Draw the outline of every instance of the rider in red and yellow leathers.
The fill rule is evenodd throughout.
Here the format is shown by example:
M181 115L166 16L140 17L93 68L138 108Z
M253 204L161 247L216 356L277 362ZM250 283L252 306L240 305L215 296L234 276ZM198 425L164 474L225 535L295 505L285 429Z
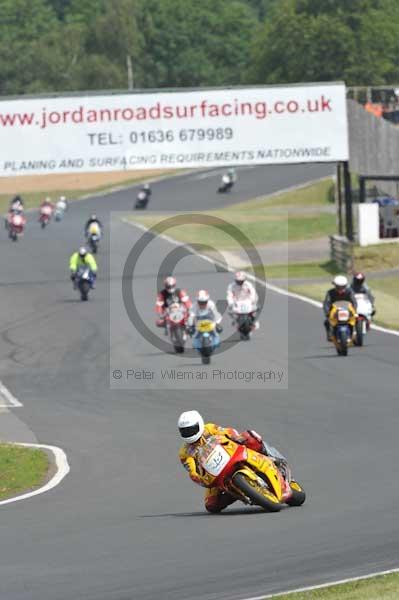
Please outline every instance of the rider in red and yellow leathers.
M288 462L276 449L264 442L259 434L253 430L239 432L233 428L221 427L213 423L204 423L202 416L196 411L189 411L181 414L178 421L178 427L181 435L185 442L179 452L180 461L188 472L192 481L207 488L205 494L205 507L208 512L218 513L237 500L225 492L216 487L207 487L201 475L200 468L196 460L198 446L203 445L208 437L215 435L224 435L237 443L242 444L255 451L264 454L273 460L282 473L284 478L286 473L285 468Z

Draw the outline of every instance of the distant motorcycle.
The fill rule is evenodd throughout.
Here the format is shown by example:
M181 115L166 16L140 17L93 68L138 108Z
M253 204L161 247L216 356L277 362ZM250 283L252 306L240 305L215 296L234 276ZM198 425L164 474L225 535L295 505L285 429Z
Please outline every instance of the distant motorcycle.
M43 230L49 223L50 222L53 211L53 209L49 206L42 206L40 210L39 221L40 225Z
M142 190L141 189L138 193L135 205L135 209L144 209L147 207L149 200L150 195L148 191Z
M100 241L101 237L101 231L100 226L96 223L91 223L89 227L88 234L88 243L93 254L96 254L98 250L98 245Z
M57 204L55 209L54 216L55 221L60 222L64 216L66 209L66 205L67 204L59 202L61 203Z
M87 301L88 299L89 292L92 287L94 280L93 274L91 270L87 267L82 266L78 270L76 276L75 283L75 287L79 290L81 297L81 301Z
M356 313L352 303L345 301L338 301L332 305L329 315L329 323L331 334L331 340L335 345L338 355L343 356L347 356L348 352L348 347L353 345L354 341L356 321Z
M165 315L165 325L176 353L184 353L186 340L187 340L186 327L186 322L188 314L187 308L182 303L173 303L167 308Z
M355 345L359 346L363 346L365 337L370 328L373 310L373 306L368 297L367 294L361 293L356 293L355 295L357 302L357 316L355 329L356 333L354 341Z
M222 177L221 184L218 189L219 194L220 193L225 193L230 192L234 184L234 183L233 179L226 174L225 173Z
M11 214L8 222L8 226L9 238L13 241L17 241L18 237L22 235L24 231L25 222L25 217L20 214Z
M232 312L235 324L240 335L240 339L247 342L250 338L251 334L255 327L255 320L256 308L251 301L245 300L238 300L233 304Z

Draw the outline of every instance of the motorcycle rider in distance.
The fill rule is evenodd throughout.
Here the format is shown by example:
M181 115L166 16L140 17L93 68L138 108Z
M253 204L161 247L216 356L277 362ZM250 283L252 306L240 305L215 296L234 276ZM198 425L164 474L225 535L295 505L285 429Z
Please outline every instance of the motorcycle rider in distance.
M97 264L95 259L93 255L88 252L86 248L82 246L79 250L75 252L71 255L69 263L70 271L70 277L76 288L76 276L78 271L81 266L89 268L93 276L92 289L95 289L95 283L97 275Z
M359 272L354 274L351 284L351 288L354 294L365 294L370 302L373 308L371 315L374 316L375 312L374 304L375 302L375 298L371 291L369 287L365 282L366 277L363 273Z
M232 316L234 303L240 300L247 300L253 305L254 321L255 330L259 328L259 323L256 318L255 315L258 308L258 295L254 286L247 278L246 273L242 271L235 272L234 282L230 283L227 289L227 299L229 316Z
M176 287L177 283L176 278L172 276L167 276L164 281L164 288L158 293L156 303L156 312L158 316L156 323L158 327L165 327L165 312L170 305L176 303L183 304L186 308L188 313L192 306L192 303L186 290L182 289Z
M201 475L202 468L197 461L197 451L206 441L208 437L216 435L223 435L237 443L243 445L272 459L286 482L287 470L287 459L273 447L265 443L257 432L253 430L249 430L239 433L235 428L225 428L212 423L204 423L203 418L197 410L181 413L178 422L178 428L184 443L179 452L180 460L193 482L207 488L205 494L205 509L211 513L218 513L234 502L235 498L215 487L207 487ZM287 481L285 495L291 494L289 485Z
M150 198L152 194L152 191L149 184L148 183L144 183L146 184L143 184L139 191L144 192L146 195L146 197L147 203Z
M85 226L84 231L86 239L87 238L89 234L89 230L91 225L93 224L97 224L100 230L100 235L102 235L103 230L103 226L100 220L98 219L96 214L92 214L91 216L86 223Z
M68 207L66 197L64 196L60 196L60 197L56 204L56 209L60 210L60 211L64 212L66 211Z
M8 212L6 216L5 217L5 228L8 229L11 220L13 216L14 215L18 214L22 215L24 211L24 204L22 198L18 195L16 195L10 202Z
M16 195L10 202L9 210L10 212L17 211L22 212L24 209L24 203L22 198L18 195Z
M227 171L226 175L228 176L232 184L235 184L237 181L237 174L234 168L229 168Z
M331 334L329 320L329 314L333 304L338 301L346 301L351 303L356 311L357 306L357 302L352 288L349 286L347 277L343 275L337 275L332 282L334 287L327 291L323 305L323 311L325 316L324 325L326 330L327 340L331 342Z
M50 197L46 197L44 201L41 203L40 208L40 209L45 208L50 208L52 212L54 209L54 205L52 202Z

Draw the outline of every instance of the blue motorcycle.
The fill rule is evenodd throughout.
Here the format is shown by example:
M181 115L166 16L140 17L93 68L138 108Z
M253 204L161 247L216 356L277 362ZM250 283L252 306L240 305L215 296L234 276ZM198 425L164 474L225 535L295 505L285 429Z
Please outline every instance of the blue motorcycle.
M195 333L193 339L193 348L197 350L201 355L202 364L210 364L211 356L216 348L220 346L220 338L216 330L216 323L208 319L201 319L196 322Z
M88 299L89 290L93 288L95 277L92 271L87 267L83 266L78 269L75 280L75 288L79 289L82 301L87 301Z

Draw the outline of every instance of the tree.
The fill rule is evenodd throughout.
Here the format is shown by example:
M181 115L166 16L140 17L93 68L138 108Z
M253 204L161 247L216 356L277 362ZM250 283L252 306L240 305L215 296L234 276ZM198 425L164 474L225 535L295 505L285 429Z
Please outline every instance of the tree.
M349 84L374 84L387 82L398 72L397 59L399 48L399 7L395 0L328 0L321 2L317 0L283 0L274 9L273 15L256 38L252 51L252 67L249 71L248 82L276 83L310 81L321 81L343 79Z

